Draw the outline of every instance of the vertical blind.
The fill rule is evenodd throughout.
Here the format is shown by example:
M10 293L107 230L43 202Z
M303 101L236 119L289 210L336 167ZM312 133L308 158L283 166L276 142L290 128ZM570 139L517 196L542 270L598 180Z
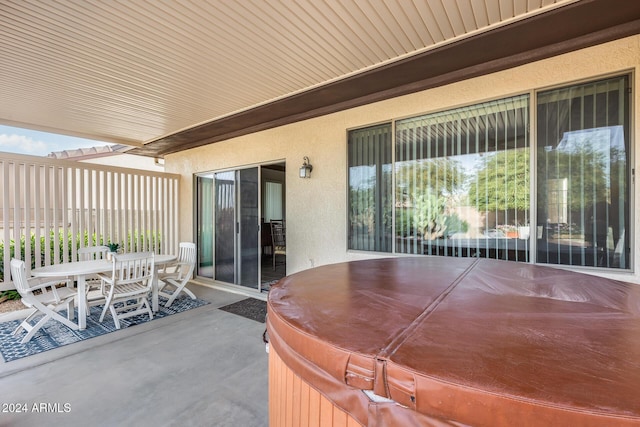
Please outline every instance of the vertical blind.
M391 124L384 124L367 128L350 131L348 136L349 164L348 174L349 184L349 249L386 252L392 251L392 159L392 132Z
M531 175L531 154L529 126L529 95L522 95L400 120L387 124L351 131L348 138L349 178L349 249L449 256L468 256L553 264L629 269L630 251L630 98L629 76L625 75L536 93L535 175ZM531 192L533 177L535 181L535 200ZM536 210L532 215L531 204L535 201ZM534 258L530 253L532 248L537 250Z
M528 261L529 180L528 97L524 95L398 121L396 125L396 151L395 162L396 184L396 216L397 253L432 254L450 256L471 256L510 259L521 261Z
M628 75L539 93L537 99L537 172L538 176L537 195L537 233L539 237L537 261L543 263L614 268L628 268L629 250L628 236L629 222L629 89Z

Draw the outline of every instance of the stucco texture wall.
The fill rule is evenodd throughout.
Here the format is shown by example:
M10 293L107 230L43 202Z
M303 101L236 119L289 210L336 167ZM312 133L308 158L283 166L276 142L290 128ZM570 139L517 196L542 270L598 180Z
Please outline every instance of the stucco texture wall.
M291 274L314 266L350 260L391 255L368 253L356 253L347 251L347 155L346 140L347 130L403 117L444 110L450 108L561 85L565 85L622 72L632 72L634 92L632 130L632 139L638 134L639 121L634 116L638 109L637 68L640 64L640 36L634 36L500 72L304 121L173 154L165 159L166 171L181 174L181 202L180 235L182 239L192 240L194 235L193 212L193 175L198 173L280 160L286 161L287 273ZM633 273L613 273L592 270L591 273L640 283L640 263L634 255ZM633 200L632 217L635 254L640 246L640 239L634 230L640 230L640 205L637 197ZM298 179L298 171L304 156L308 156L314 166L311 179ZM639 159L638 151L634 147L635 168Z

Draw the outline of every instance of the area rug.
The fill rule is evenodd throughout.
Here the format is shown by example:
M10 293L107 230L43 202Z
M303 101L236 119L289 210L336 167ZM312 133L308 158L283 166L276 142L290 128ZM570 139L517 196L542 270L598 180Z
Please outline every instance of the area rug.
M265 320L267 312L267 302L253 298L248 298L226 306L220 307L220 310L239 315L258 322L265 323Z
M15 337L12 333L23 320L16 320L0 323L0 353L6 363L11 361L36 354L59 347L106 334L117 330L109 312L103 322L98 322L103 306L95 306L90 308L90 314L86 320L86 329L75 331L56 321L48 321L29 342L22 344L20 342L26 332L22 331ZM167 301L160 297L159 311L154 313L153 320L162 318L208 304L209 302L199 299L194 300L185 296L175 300L168 309L162 305ZM144 323L149 322L149 316L144 314L120 320L121 329ZM66 317L66 311L62 310L60 314Z

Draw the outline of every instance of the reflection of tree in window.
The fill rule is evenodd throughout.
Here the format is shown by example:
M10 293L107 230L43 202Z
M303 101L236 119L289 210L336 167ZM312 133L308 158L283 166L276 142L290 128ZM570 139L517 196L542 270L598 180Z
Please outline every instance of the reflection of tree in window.
M509 224L516 237L519 215L524 225L528 223L529 165L528 140L528 95L512 97L402 120L396 122L396 205L395 216L397 251L404 253L423 253L459 256L475 256L526 259L526 245L508 251L505 244L487 244L485 240L506 235L507 230L501 228ZM512 158L512 153L522 153L522 162L518 156ZM524 212L520 213L519 206L523 206Z
M471 184L469 190L469 203L481 211L494 212L497 224L510 224L515 225L515 219L527 212L529 208L530 187L529 182L529 148L523 148L487 154L483 158L482 165ZM518 215L518 211L523 213Z
M586 140L584 144L575 146L569 151L561 151L557 150L545 151L545 159L540 159L539 164L544 170L545 165L553 165L544 176L546 180L555 179L568 179L568 204L570 212L577 212L587 205L591 205L596 202L607 199L609 182L608 165L607 159L601 149L593 147L593 141ZM544 187L546 183L542 179L539 184ZM546 190L541 192L546 195Z
M406 219L397 223L397 235L404 236L417 234L426 239L434 239L443 237L448 227L453 221L446 214L447 201L458 192L466 179L464 169L456 159L438 158L402 164L397 170L397 180L396 187L401 190L397 196L398 201L398 209L404 213L396 217Z

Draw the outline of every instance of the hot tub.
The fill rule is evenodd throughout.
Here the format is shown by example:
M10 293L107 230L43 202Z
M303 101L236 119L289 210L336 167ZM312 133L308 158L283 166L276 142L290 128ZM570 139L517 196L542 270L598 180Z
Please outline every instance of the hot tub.
M640 425L640 286L564 270L506 261L467 258L409 257L371 260L329 265L294 274L281 280L269 293L267 326L270 339L270 426L340 425L397 426L469 425L476 426L617 426Z

